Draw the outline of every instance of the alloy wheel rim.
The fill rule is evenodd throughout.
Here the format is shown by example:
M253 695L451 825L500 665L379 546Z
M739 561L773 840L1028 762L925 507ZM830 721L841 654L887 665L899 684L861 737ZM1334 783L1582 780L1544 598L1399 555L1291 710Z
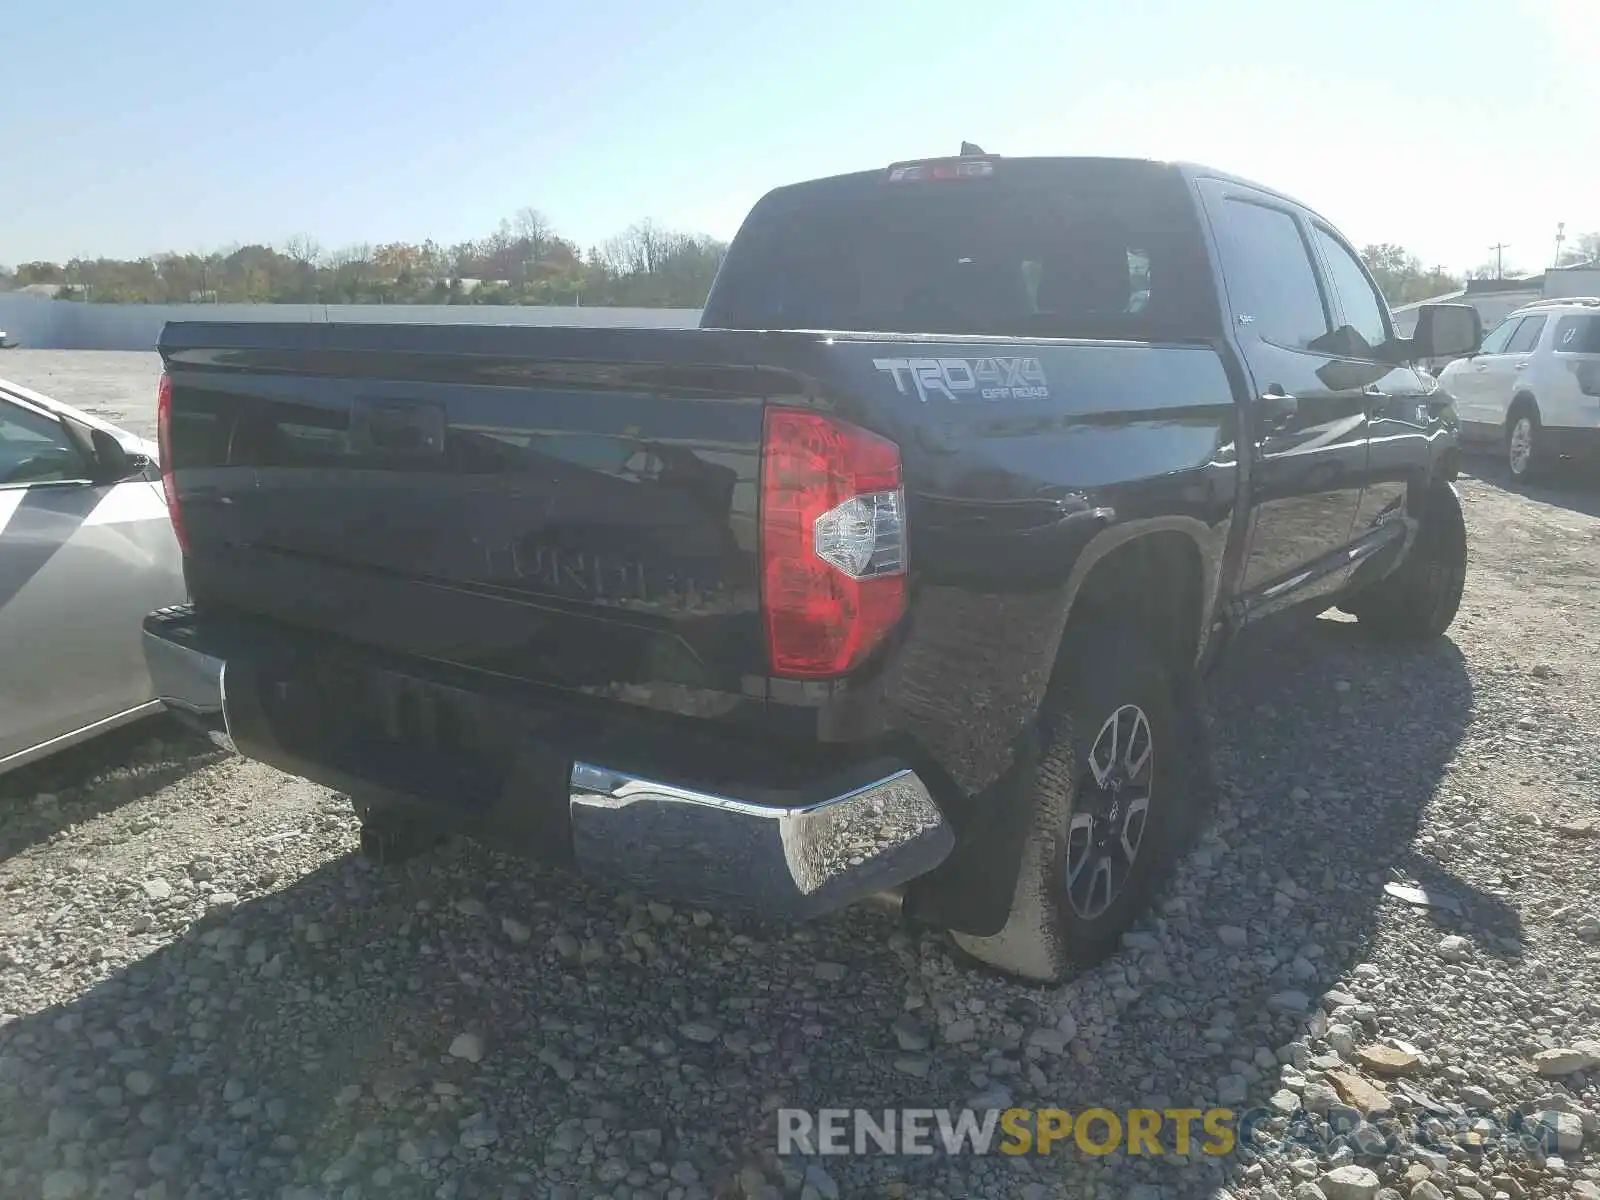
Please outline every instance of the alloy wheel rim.
M1102 724L1088 752L1087 771L1078 786L1075 804L1068 821L1064 874L1065 892L1075 913L1084 920L1093 920L1107 910L1126 886L1144 839L1150 807L1155 766L1155 749L1148 717L1138 705L1122 705Z
M1521 475L1526 471L1532 452L1532 423L1528 417L1522 417L1514 425L1510 440L1510 465L1514 474Z

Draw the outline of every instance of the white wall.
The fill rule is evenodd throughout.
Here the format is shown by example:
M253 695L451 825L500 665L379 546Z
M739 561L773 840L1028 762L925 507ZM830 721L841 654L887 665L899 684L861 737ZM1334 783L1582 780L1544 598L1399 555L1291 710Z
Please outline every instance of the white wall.
M368 305L277 305L265 304L179 305L87 304L0 293L0 330L6 330L11 340L36 349L152 350L165 323L176 320L385 322L427 324L501 324L547 326L693 328L701 315L698 309L638 309L595 307Z
M65 306L50 300L24 294L0 293L0 331L5 331L8 341L41 348L55 348L60 309Z
M1566 268L1547 272L1545 277L1544 296L1548 298L1591 297L1600 296L1600 268Z
M1486 333L1503 320L1513 311L1523 305L1542 298L1541 291L1531 289L1523 291L1475 294L1457 293L1407 305L1392 310L1398 336L1409 337L1414 333L1419 309L1423 303L1467 303L1478 309Z

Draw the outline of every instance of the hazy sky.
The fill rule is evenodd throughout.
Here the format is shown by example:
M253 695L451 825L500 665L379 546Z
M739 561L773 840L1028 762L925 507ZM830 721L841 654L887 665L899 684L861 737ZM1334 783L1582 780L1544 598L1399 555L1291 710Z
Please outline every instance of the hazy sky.
M542 209L559 231L588 246L646 214L675 227L729 237L752 202L777 183L956 150L964 138L1003 154L1122 154L1195 160L1260 179L1317 207L1357 242L1399 241L1427 261L1461 269L1487 260L1491 242L1508 242L1507 264L1536 270L1550 261L1557 220L1574 232L1599 228L1600 0L1131 0L1090 4L1067 0L807 0L793 5L724 0L451 0L277 0L269 5L196 0L75 0L12 6L0 27L9 105L0 157L0 262L212 248L309 232L325 246L431 237L446 243L481 235L524 205Z

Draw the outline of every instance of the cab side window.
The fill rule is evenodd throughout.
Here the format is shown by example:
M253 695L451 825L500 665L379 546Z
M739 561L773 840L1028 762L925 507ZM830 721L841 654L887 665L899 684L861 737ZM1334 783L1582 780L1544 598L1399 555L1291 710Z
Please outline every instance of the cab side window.
M1530 316L1524 318L1507 343L1505 352L1511 354L1525 353L1533 350L1538 343L1548 319L1546 316Z
M1328 230L1319 225L1313 225L1314 236L1328 269L1330 280L1342 310L1344 323L1355 336L1353 348L1359 357L1372 357L1390 338L1385 302L1369 279L1361 263L1349 249Z
M1522 318L1513 317L1503 321L1484 337L1480 347L1480 354L1497 354L1504 353L1507 342L1522 322Z
M8 401L0 401L0 487L87 479L89 473L79 453L58 421Z

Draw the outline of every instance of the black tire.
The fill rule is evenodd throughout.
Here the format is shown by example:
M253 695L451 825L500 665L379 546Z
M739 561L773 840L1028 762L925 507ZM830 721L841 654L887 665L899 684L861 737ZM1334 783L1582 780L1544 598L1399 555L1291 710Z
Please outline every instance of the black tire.
M1355 614L1362 626L1383 637L1394 640L1422 642L1442 636L1454 620L1463 594L1468 558L1466 530L1459 496L1453 484L1435 483L1425 498L1418 534L1405 560L1393 573L1372 588L1353 598L1347 610Z
M1040 717L1040 755L1036 771L1024 776L1025 793L1009 798L1031 807L1031 829L1024 845L1010 914L1003 929L988 937L952 933L957 945L974 957L1009 974L1044 982L1057 981L1074 968L1095 964L1117 948L1122 934L1142 915L1156 890L1168 879L1178 852L1194 827L1210 764L1197 761L1204 747L1202 714L1184 711L1198 702L1198 690L1179 686L1151 641L1134 629L1088 621L1065 637L1057 675ZM1091 750L1105 751L1104 733L1115 714L1138 758L1137 722L1130 709L1142 715L1152 750L1146 788L1136 774L1116 793L1098 787L1089 762ZM1110 901L1096 912L1095 894L1083 903L1084 854L1097 832L1120 825L1137 851L1119 883ZM1136 836L1131 832L1133 808L1146 793L1149 798ZM1101 817L1101 826L1084 830L1076 819ZM1073 887L1068 884L1069 862L1078 864Z
M1507 420L1505 436L1505 452L1508 469L1514 481L1520 483L1535 482L1546 474L1549 456L1543 445L1542 425L1537 407L1531 400L1523 399L1515 403Z

